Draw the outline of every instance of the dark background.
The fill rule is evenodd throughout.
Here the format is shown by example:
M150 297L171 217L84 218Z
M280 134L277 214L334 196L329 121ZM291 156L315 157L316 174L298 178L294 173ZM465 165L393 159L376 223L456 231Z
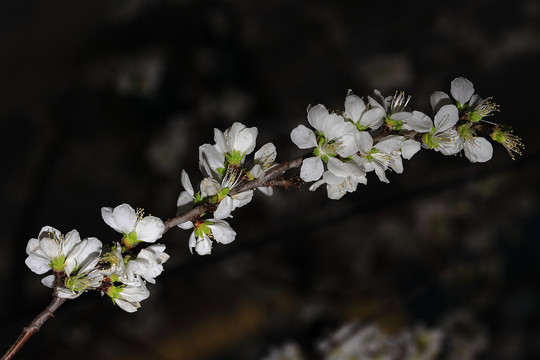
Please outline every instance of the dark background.
M321 338L349 321L370 319L391 332L417 325L437 326L456 311L469 313L484 344L479 359L530 359L540 355L538 163L538 98L540 39L540 5L537 0L412 3L394 2L124 0L120 1L5 0L0 3L0 109L3 169L0 269L1 309L0 353L6 350L27 323L49 303L50 292L24 264L26 242L48 224L66 232L76 227L83 237L96 236L107 245L120 239L101 219L99 208L127 203L165 219L174 215L182 168L187 170L194 183L201 179L197 170L198 145L213 142L213 127L224 129L237 120L259 129L258 147L270 140L277 145L279 162L302 154L289 139L290 130L306 121L305 106L320 103L341 111L348 88L365 97L376 88L388 95L399 89L413 95L411 107L429 113L429 96L434 89L449 92L450 81L457 76L469 77L482 97L493 96L502 110L490 120L511 124L527 145L523 156L512 161L501 146L496 146L491 162L471 165L465 157L447 157L424 151L406 163L403 175L389 174L390 184L382 184L370 173L367 186L337 202L327 199L324 190L293 192L277 189L271 199L258 194L250 205L236 211L230 222L238 233L235 243L214 247L212 256L191 255L186 244L190 233L173 229L162 238L172 256L139 312L129 315L95 292L66 303L25 346L16 359L48 359L70 357L81 359L259 359L272 347L293 340L309 354Z

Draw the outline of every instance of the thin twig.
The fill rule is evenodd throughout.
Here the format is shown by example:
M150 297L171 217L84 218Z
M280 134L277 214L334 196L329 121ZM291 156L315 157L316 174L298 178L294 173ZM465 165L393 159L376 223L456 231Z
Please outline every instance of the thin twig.
M58 297L56 288L54 288L52 296L52 301L41 313L36 316L28 326L24 328L20 336L3 356L1 360L10 360L17 353L33 334L37 332L44 323L44 322L53 317L54 312L68 299Z

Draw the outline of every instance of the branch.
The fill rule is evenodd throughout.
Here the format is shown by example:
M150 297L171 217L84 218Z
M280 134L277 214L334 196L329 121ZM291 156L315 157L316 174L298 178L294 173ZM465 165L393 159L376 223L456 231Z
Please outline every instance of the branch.
M20 336L3 356L1 360L10 360L17 353L33 334L37 332L44 323L44 322L53 317L54 312L68 299L58 297L56 288L54 288L52 296L54 297L51 302L41 313L36 316L28 326L24 328Z
M233 195L254 189L263 185L267 182L274 179L291 169L300 167L303 161L303 157L299 157L290 161L286 161L268 170L263 178L253 180L232 189L229 193L229 195ZM206 203L196 207L185 213L165 221L165 228L164 232L166 232L172 228L202 214L208 210L211 205L212 204Z

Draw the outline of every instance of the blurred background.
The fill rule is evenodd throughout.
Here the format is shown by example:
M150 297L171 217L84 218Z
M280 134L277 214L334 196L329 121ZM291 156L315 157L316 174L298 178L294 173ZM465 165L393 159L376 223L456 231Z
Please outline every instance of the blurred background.
M447 335L440 359L531 359L540 356L540 287L539 183L538 98L540 47L540 4L537 0L445 2L253 1L128 0L87 2L60 0L0 1L0 112L3 152L0 275L1 303L0 353L6 351L22 330L50 301L50 292L24 264L26 243L46 224L65 232L77 228L82 237L95 236L108 245L120 237L102 221L99 208L127 203L165 219L174 216L182 169L186 169L194 183L200 180L197 163L198 145L213 142L213 128L225 129L236 121L259 128L258 147L271 140L278 148L278 161L289 160L303 153L290 142L289 131L306 120L306 106L320 103L341 111L348 88L365 97L377 89L388 96L401 89L412 95L411 107L430 114L429 96L435 89L449 92L451 80L460 75L470 79L481 97L493 96L502 110L489 120L511 124L526 144L524 156L512 161L501 146L496 146L491 162L471 165L465 157L445 157L425 150L406 163L404 174L389 174L390 184L381 184L372 173L366 186L336 202L328 199L324 188L314 193L277 190L272 198L257 193L252 203L236 211L230 222L238 234L232 245L215 245L211 256L190 255L187 244L189 232L173 229L162 238L171 257L138 313L129 315L95 292L66 303L20 351L16 359L55 359L68 356L83 359L262 359L275 347L294 341L308 359L316 357L317 344L342 325L352 321L370 321L392 333L418 325L437 328L457 317L467 322L461 333Z

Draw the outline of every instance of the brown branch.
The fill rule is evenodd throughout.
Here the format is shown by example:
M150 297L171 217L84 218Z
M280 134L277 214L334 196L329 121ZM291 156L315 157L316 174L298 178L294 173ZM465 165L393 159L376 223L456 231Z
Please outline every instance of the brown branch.
M51 302L41 313L36 316L28 326L24 328L21 334L18 338L5 354L2 358L2 360L7 360L12 359L33 334L37 332L44 323L44 322L53 317L54 312L68 299L66 298L61 298L57 296L57 291L55 287L52 294L53 298Z
M232 189L229 193L229 195L233 195L254 189L261 186L265 186L265 183L281 175L285 172L291 169L300 167L303 161L303 157L299 157L290 161L286 161L272 168L268 169L264 177L259 179L255 179ZM165 232L176 226L199 216L208 210L211 205L212 204L206 203L196 207L185 213L165 221Z

